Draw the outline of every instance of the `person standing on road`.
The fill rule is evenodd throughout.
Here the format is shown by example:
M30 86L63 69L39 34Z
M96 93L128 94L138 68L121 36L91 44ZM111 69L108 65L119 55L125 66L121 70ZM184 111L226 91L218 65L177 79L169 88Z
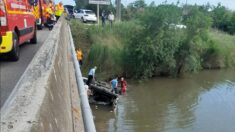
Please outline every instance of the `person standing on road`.
M54 22L53 19L53 12L49 6L47 6L45 10L47 22L46 20L46 25L50 31L51 30L52 30Z
M115 94L118 94L118 90L117 89L118 85L118 81L117 77L115 78L114 79L110 81L112 89L111 92L115 92Z
M63 13L64 11L63 3L61 1L60 3L56 5L56 12L55 10L56 21L58 21L58 20Z
M76 50L77 58L78 62L79 61L80 66L82 66L83 62L82 63L83 55L82 51L79 47L77 51Z
M103 11L101 15L102 23L103 28L105 25L105 19L106 15L105 17L105 11Z
M111 11L108 16L108 19L110 23L111 28L112 27L114 20L114 15Z
M88 72L88 76L87 85L90 86L90 85L95 78L95 74L97 67L95 66L94 68L90 69L89 74Z
M127 83L125 79L124 81L124 77L122 77L120 82L121 84L121 93L124 94L125 94L127 85Z

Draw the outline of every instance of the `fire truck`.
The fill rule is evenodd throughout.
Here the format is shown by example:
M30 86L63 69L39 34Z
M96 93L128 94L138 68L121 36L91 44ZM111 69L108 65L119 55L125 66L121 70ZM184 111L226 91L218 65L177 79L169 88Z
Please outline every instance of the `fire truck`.
M27 41L30 40L31 43L35 44L37 43L36 24L36 20L33 14L33 6L36 2L33 0L0 0L0 56L6 56L11 60L16 62L19 58L19 45L22 44Z
M37 29L41 30L46 23L47 22L46 13L46 9L48 5L49 7L49 0L36 0L35 5L34 3L34 8L33 13L35 17L37 20Z

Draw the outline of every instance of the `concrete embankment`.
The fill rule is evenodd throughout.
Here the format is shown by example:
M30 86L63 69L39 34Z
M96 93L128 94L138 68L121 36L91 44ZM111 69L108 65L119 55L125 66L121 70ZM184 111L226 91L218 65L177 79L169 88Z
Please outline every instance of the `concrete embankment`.
M82 132L84 130L77 87L73 63L72 62L70 43L71 40L69 35L68 25L64 19L65 18L61 18L50 33L48 38L35 56L23 75L17 84L12 93L6 102L3 106L1 110L1 132L29 132L27 131L36 132L70 132L77 131Z

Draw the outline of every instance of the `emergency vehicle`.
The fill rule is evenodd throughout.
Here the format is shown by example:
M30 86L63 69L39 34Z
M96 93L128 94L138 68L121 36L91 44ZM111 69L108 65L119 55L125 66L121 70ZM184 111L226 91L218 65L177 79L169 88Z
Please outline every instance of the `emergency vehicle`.
M49 0L35 0L38 1L34 4L34 8L33 13L35 17L37 20L37 27L38 29L42 29L45 24L46 24L47 20L47 16L46 9L49 5Z
M34 3L34 0L0 0L0 56L5 56L5 55L11 59L11 60L16 61L19 59L19 45L29 40L30 40L30 42L35 44L37 43L36 26L36 20L32 12Z

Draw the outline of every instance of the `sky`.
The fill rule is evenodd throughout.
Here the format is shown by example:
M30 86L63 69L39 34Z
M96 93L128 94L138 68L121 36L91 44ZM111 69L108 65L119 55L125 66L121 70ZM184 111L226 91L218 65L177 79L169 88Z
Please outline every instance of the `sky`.
M219 2L223 5L232 10L235 10L235 0L183 0L179 0L181 4L182 3L186 3L186 1L187 1L188 4L193 4L197 3L195 4L202 5L208 3L208 2L213 5L217 5ZM68 4L71 5L75 5L75 4L74 0L59 0L55 0L55 3L60 3L58 2L62 1L64 5ZM153 1L154 1L156 5L160 4L164 1L166 0L146 0L144 1L148 4L149 4ZM136 0L121 0L124 5L126 5ZM172 3L172 2L176 3L178 1L176 0L167 0L169 2L167 3Z
M63 1L61 2L65 5L75 5L75 4L74 0L58 0L54 0L56 4L60 2L61 1Z

